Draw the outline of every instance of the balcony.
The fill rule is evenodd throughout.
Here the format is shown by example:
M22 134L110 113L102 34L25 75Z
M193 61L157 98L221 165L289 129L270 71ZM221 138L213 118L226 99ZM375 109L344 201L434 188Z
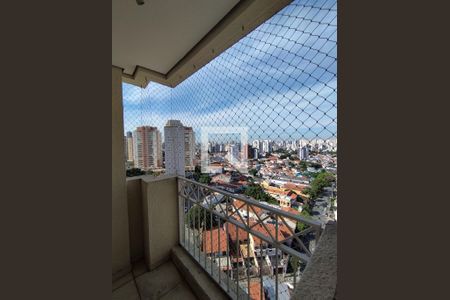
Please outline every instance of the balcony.
M113 97L112 124L113 138L112 181L113 185L112 242L112 265L113 299L334 299L336 287L336 223L328 221L332 192L323 189L327 176L336 170L336 1L270 0L217 1L214 6L208 1L193 1L189 7L182 1L144 3L140 6L113 0ZM140 176L125 178L126 168L139 167ZM299 212L318 213L321 218L310 218ZM247 188L255 188L255 195L246 195ZM315 201L320 204L309 212L309 205Z
M144 176L128 178L127 183L128 215L129 219L130 253L133 269L131 273L119 279L115 284L116 288L113 292L113 299L172 299L179 296L185 299L209 298L256 299L292 299L296 294L305 295L310 290L326 291L333 296L336 280L335 231L330 230L334 225L327 226L272 207L249 198L237 195L178 176ZM318 277L308 265L322 266L325 259L327 272ZM305 223L309 228L299 232L290 227L288 221ZM246 211L257 216L255 221L244 217ZM219 197L221 201L213 201Z

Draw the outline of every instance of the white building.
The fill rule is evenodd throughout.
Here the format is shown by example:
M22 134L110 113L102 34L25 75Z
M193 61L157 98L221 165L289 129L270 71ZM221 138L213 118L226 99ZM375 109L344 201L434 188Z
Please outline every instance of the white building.
M262 143L262 147L261 152L265 154L265 153L269 153L272 152L271 142L268 140L264 140Z
M238 145L232 144L233 145L229 145L228 159L231 163L235 163L239 161L239 149Z
M195 153L195 139L194 132L192 128L193 127L184 127L185 157L185 166L190 167L194 167Z
M253 148L259 149L260 145L260 144L259 140L254 140L252 143Z
M185 176L185 166L186 162L185 151L185 128L179 120L169 120L164 128L165 152L165 164L166 174L171 175L176 175Z
M136 128L132 135L133 149L133 154L134 166L143 170L146 170L154 168L160 168L162 165L162 157L161 134L156 127L146 126L143 126Z

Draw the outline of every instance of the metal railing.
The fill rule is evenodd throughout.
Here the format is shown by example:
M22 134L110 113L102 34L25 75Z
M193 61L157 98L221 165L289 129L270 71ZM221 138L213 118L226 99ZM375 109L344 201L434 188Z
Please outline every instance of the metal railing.
M233 299L289 299L293 292L301 276L302 271L310 259L322 229L321 223L314 220L303 217L239 194L234 194L182 177L178 177L178 184L180 227L180 243L192 256ZM297 224L304 224L300 228Z

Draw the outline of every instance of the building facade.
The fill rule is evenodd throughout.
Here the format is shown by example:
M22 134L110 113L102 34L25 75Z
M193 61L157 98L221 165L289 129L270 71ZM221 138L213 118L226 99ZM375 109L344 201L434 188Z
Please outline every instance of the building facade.
M132 132L127 132L126 139L126 152L127 160L129 161L133 161L134 159L133 142Z
M185 150L185 128L182 123L178 120L168 120L164 129L165 156L165 164L166 174L171 175L176 175L185 176L185 167L186 163Z
M146 126L143 126L136 128L132 135L133 147L133 154L134 166L143 170L147 170L162 167L162 156L161 135L160 131L156 127Z
M304 146L300 148L299 147L299 152L298 157L299 155L300 160L307 160L308 158L309 152L308 147Z
M185 153L185 166L188 167L194 167L195 163L195 139L194 132L192 128L193 127L184 127L184 133Z

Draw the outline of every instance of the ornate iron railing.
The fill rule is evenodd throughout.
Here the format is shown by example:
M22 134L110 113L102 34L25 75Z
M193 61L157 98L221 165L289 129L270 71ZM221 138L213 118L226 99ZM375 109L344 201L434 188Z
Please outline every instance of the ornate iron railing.
M216 281L233 299L289 299L301 276L301 272L309 261L321 232L322 224L316 221L265 203L240 194L234 194L178 176L179 187L180 243L192 256Z

